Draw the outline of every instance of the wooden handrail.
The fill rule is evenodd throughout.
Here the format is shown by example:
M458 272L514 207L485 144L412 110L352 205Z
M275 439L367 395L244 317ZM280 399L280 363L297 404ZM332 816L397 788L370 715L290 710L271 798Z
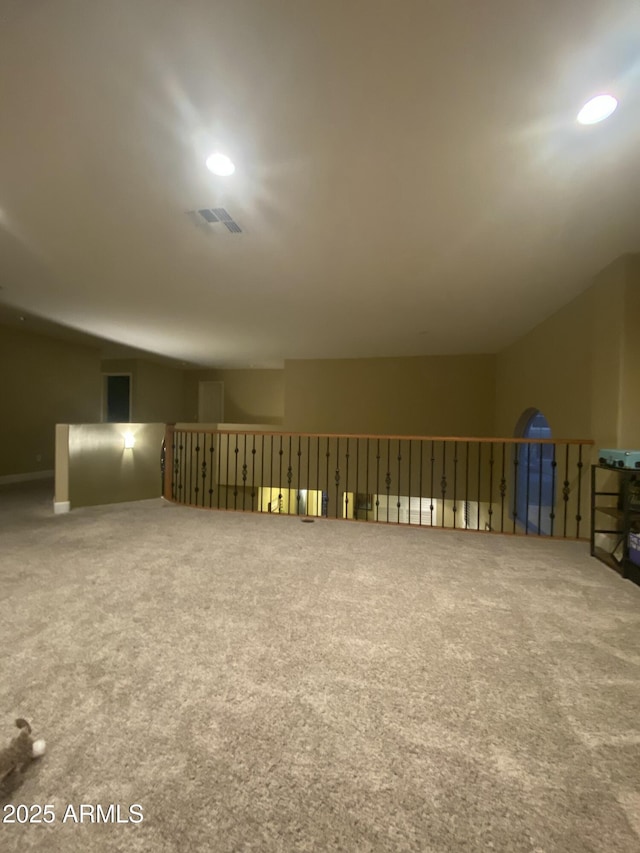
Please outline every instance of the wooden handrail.
M593 446L596 442L592 439L566 439L562 438L540 439L532 439L520 437L479 437L457 436L438 436L394 434L327 433L314 433L283 430L266 431L262 430L235 430L188 427L181 427L177 430L174 424L168 426L173 431L207 434L232 435L281 436L294 436L316 438L344 438L365 439L427 441L448 441L482 443L528 444L553 444Z

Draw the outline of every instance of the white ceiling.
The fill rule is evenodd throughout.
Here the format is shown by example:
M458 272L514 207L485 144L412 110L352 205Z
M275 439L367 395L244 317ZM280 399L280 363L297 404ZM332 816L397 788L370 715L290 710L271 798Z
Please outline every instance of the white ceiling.
M497 352L587 287L595 273L619 255L640 250L640 3L636 0L483 0L108 0L0 0L0 298L8 311L25 312L132 347L207 366L279 366L284 359ZM580 127L574 118L586 99L604 90L620 96L619 110L603 125ZM197 227L185 211L224 206L244 230L243 235ZM203 164L214 148L225 151L236 162L235 176L216 179Z

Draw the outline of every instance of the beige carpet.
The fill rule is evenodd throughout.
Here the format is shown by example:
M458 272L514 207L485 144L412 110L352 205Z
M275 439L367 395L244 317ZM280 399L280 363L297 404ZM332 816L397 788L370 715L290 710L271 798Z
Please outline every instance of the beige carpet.
M5 824L0 827L1 851L354 851L591 851L635 853L640 849L640 590L588 556L586 544L412 529L191 510L155 501L79 510L55 518L51 513L51 489L33 485L0 489L1 736L10 738L14 716L26 716L47 740L48 750L6 805L52 804L53 824ZM138 823L104 823L74 822L80 806L120 806L121 821L140 803L144 819Z

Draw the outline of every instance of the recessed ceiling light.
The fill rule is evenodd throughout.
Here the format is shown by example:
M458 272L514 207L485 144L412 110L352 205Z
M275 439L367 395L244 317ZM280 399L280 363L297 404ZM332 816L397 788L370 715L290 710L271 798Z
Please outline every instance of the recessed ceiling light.
M235 167L230 158L219 152L214 152L207 158L206 163L207 168L213 173L219 176L228 176L234 173Z
M603 94L594 97L587 102L580 111L577 117L577 121L581 124L586 125L594 124L602 121L610 116L615 110L618 104L617 99L611 95L607 94Z

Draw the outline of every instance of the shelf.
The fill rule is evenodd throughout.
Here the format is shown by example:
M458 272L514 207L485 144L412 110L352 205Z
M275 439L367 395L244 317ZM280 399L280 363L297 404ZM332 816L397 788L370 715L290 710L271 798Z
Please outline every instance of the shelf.
M640 515L640 511L637 507L640 472L628 469L599 465L593 465L591 471L591 554L624 577L628 577L640 584L640 567L634 565L628 558L628 535L635 528ZM598 473L604 471L618 475L619 492L598 490ZM595 538L598 534L616 538L603 541L601 546L595 546ZM608 524L616 524L617 529L613 530L601 529L607 518L614 519ZM604 497L606 504L597 503ZM618 498L615 504L609 498Z
M605 513L615 518L624 518L624 510L620 509L616 507L602 506L595 506L594 509L599 512Z

